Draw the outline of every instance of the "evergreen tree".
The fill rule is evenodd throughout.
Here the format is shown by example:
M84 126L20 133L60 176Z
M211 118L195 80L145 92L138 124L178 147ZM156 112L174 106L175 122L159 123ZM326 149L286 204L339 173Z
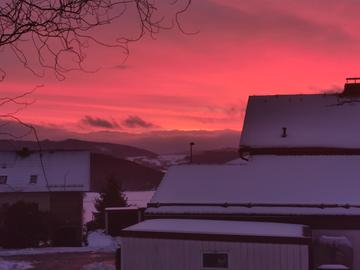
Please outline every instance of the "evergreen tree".
M125 195L117 181L113 177L108 180L105 188L103 192L101 192L99 198L96 199L95 204L95 209L97 210L97 214L95 216L94 224L96 228L105 228L105 208L110 207L124 207L128 206L127 199Z

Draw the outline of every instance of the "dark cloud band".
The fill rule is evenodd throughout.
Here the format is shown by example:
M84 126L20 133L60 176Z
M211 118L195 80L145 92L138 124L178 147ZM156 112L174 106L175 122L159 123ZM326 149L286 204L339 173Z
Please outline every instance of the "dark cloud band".
M88 116L84 116L81 120L82 123L85 124L89 126L101 128L112 129L119 129L120 127L118 123L113 120L109 120L101 118Z

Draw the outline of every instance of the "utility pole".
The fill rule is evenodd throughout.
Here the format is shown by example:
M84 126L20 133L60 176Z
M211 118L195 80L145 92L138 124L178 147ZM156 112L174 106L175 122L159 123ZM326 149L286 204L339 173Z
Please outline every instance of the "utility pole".
M193 146L196 144L194 142L190 142L190 164L192 164L193 160Z

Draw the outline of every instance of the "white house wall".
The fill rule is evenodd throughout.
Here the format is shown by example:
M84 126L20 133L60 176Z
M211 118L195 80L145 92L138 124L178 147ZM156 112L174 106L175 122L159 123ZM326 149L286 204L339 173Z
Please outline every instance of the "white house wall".
M309 270L308 246L304 245L288 244L246 243L226 242L191 240L154 239L142 238L126 237L122 239L122 270L186 270L215 269L213 268L202 268L202 254L207 252L228 253L229 270Z
M35 152L23 158L15 152L0 152L0 175L7 177L7 183L0 185L0 193L21 192L34 192L63 191L89 191L90 187L90 153L86 151L55 151L53 152L44 152L42 155L42 163L38 152ZM37 175L37 180L35 184L29 182L31 175Z

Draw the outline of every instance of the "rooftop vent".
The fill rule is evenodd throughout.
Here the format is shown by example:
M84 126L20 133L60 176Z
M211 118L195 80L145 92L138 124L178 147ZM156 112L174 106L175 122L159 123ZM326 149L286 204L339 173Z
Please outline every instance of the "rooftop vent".
M353 77L349 78L346 78L346 82L344 88L344 92L343 90L342 96L351 97L360 97L360 77Z

